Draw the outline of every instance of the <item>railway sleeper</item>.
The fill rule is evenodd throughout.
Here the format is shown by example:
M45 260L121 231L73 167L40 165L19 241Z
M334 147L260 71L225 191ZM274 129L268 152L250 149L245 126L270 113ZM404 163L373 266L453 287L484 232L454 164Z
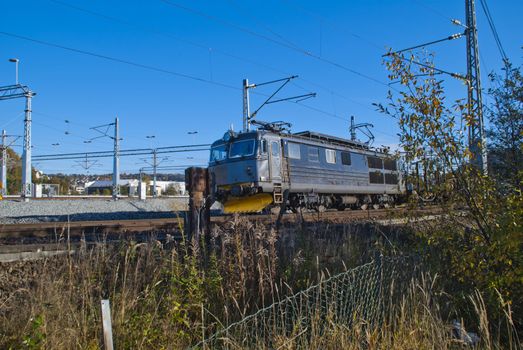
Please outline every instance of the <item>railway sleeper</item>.
M289 209L295 212L299 209L307 209L322 212L328 209L336 209L341 211L347 209L361 209L365 210L369 208L377 209L390 207L394 205L396 198L393 196L385 194L379 195L359 195L321 194L310 192L312 193L298 193L290 194L287 204L288 208Z

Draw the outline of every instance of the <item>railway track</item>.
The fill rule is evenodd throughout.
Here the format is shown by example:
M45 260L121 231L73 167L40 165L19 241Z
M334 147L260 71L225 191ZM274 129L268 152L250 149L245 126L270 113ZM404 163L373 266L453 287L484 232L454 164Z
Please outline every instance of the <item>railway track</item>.
M4 263L27 260L35 260L57 255L72 254L84 245L98 244L102 236L105 243L117 243L123 238L130 237L143 241L148 239L148 233L156 233L156 239L163 241L170 235L174 237L180 237L184 221L183 216L176 218L132 220L88 221L0 225L0 262ZM292 224L300 221L309 222L327 222L335 224L351 222L359 222L372 220L381 224L404 224L406 220L407 208L395 208L360 211L329 211L321 213L286 214L282 218L282 224ZM434 206L409 212L422 220L430 219L442 213L441 209ZM276 222L278 215L263 215L245 215L251 220L265 224L272 224ZM211 224L218 225L223 224L230 220L230 216L211 216Z
M180 217L168 218L124 220L89 221L53 222L22 224L8 224L0 225L0 239L33 238L39 238L63 236L73 237L93 233L103 234L108 233L128 234L146 232L179 232L183 229L184 217L183 213ZM316 221L326 221L338 222L360 220L383 219L399 219L407 213L407 208L386 209L343 211L328 211L321 213L285 214L282 219L282 223L294 222L303 220L307 222ZM269 224L277 221L277 215L263 214L245 215L251 220ZM436 214L440 212L439 208L416 209L416 214L423 215ZM219 216L211 216L211 224L225 223L231 216Z

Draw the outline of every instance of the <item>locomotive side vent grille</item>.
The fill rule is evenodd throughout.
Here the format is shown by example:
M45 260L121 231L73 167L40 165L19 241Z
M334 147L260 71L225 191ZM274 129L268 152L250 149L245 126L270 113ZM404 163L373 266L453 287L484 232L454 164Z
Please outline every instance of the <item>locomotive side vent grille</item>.
M370 172L369 175L369 182L372 184L383 184L384 182L383 172L376 171L374 172Z
M384 167L386 170L390 170L395 171L397 170L397 164L395 160L393 159L385 159L384 162Z
M368 162L368 166L369 168L378 169L383 169L383 162L381 158L369 156L368 158L367 156Z
M386 173L385 176L385 183L388 184L393 185L397 185L398 183L398 175L393 173Z

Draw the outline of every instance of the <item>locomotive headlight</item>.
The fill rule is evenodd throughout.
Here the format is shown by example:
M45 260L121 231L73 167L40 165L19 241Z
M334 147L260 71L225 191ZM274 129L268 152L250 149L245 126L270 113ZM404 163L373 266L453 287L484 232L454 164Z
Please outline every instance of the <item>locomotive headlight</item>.
M247 168L246 166L246 171L248 175L253 175L252 167L248 166Z

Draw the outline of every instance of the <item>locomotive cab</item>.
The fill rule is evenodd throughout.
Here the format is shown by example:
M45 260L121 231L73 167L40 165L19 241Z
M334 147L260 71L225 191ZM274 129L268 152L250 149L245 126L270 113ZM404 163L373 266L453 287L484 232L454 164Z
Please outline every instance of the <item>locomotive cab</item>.
M225 213L236 212L245 212L258 211L264 208L272 202L272 196L266 193L271 178L279 175L274 172L274 168L269 166L269 162L281 162L279 141L274 144L261 132L256 131L237 134L229 130L221 140L214 142L211 147L209 165L212 187L212 198L223 204ZM270 168L273 169L271 174Z

